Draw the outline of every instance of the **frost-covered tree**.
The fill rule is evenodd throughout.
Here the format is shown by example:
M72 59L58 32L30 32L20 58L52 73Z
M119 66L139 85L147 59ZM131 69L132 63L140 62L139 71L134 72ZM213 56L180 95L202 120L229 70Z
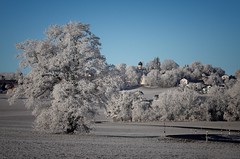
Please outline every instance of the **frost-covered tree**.
M203 72L204 67L201 62L196 61L198 62L194 62L189 66L191 69L191 75L192 81L196 81L200 79L201 79Z
M215 67L213 71L213 73L214 73L221 77L224 75L225 75L225 71L221 68L219 67Z
M163 93L159 94L159 95L158 99L154 100L151 106L152 108L152 119L155 115L155 119L163 121L168 120L180 121L199 120L204 120L206 115L207 114L203 113L205 109L203 107L201 104L201 100L199 96L195 91L187 89L182 90L184 91L174 90L173 92L173 90Z
M104 103L108 102L107 101L115 91L119 91L124 89L126 86L125 79L121 73L119 71L114 65L109 65L108 69L105 70L108 71L103 74L105 74L104 78L103 76L100 82L99 81L99 85L101 89L101 90L105 92L104 94L105 94L106 99Z
M168 111L172 108L172 104L171 103L173 98L173 94L169 91L164 93L159 94L157 99L153 100L151 107L152 108L149 116L149 119L155 121L153 120L158 120L162 121L167 120L174 120L172 114L173 113Z
M174 87L178 85L183 75L182 74L181 69L177 68L179 69L175 69L167 71L160 71L156 69L150 71L145 78L146 85L151 86L168 87Z
M115 66L118 71L118 74L122 80L122 81L124 84L123 88L124 90L127 86L127 78L126 71L127 65L123 63L121 64L119 64Z
M236 71L235 74L236 77L239 81L240 79L240 69Z
M151 70L159 70L160 72L161 68L161 63L159 57L154 58L151 62L150 60L146 65L146 68L149 73Z
M206 105L206 110L208 113L208 115L207 120L216 121L222 121L224 118L224 113L227 105L226 101L226 97L224 91L225 91L224 89L217 86L213 86L209 91L207 99L204 103L205 107Z
M161 65L161 69L164 70L170 70L178 68L179 66L175 61L170 59L167 59L163 61Z
M17 73L4 72L0 72L0 80L17 80L19 75L19 71L15 72Z
M211 74L210 76L206 77L206 79L204 81L205 84L208 85L213 85L211 86L219 85L223 83L222 78L217 74Z
M203 71L204 67L202 63L198 61L196 61L192 63L189 67L193 69L193 70L198 69L201 73Z
M160 80L160 84L159 86L167 88L165 87L174 87L178 85L182 77L182 73L180 69L173 69L175 70L170 70L165 72L165 73L161 75Z
M110 99L107 108L107 113L108 117L112 118L114 122L115 121L146 121L148 116L147 116L150 105L150 103L149 102L145 100L143 93L140 91L128 92L130 91L121 91L113 94L111 100Z
M137 71L136 67L132 66L127 66L126 69L126 73L125 71L126 77L127 86L130 87L136 86L140 84L141 74Z
M133 99L130 92L123 91L121 92L117 92L112 95L111 99L108 104L107 109L107 116L111 118L115 121L127 121L132 120L132 103Z
M159 86L160 84L160 71L156 69L154 69L150 71L145 78L145 85L152 86Z
M99 38L94 35L89 29L89 25L76 22L71 22L63 26L57 25L50 26L46 32L46 39L42 40L28 40L17 45L18 49L22 50L18 57L21 58L21 67L27 67L31 70L19 80L19 84L14 94L11 95L10 101L12 102L20 96L26 97L25 103L27 107L32 110L35 117L35 128L41 131L57 133L89 132L89 123L96 113L96 108L102 105L106 102L106 95L114 90L108 88L112 86L110 77L106 74L109 68L104 58L100 53L100 45ZM105 85L105 81L111 82Z
M205 64L203 68L203 73L208 76L209 75L213 72L213 68L212 65L206 64Z
M121 75L125 75L126 73L126 69L127 65L123 63L121 64L119 64L115 66L118 71L119 69L119 71Z
M224 119L228 121L233 121L240 120L240 81L236 82L233 86L234 87L232 87L226 91L225 95L227 99L226 100L226 105L227 105L226 109L224 113Z

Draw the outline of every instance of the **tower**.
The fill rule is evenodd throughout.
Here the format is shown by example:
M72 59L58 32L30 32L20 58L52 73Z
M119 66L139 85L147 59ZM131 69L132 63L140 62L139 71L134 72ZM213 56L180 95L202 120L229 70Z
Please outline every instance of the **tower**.
M138 63L138 67L136 67L140 70L142 70L143 63L141 61Z

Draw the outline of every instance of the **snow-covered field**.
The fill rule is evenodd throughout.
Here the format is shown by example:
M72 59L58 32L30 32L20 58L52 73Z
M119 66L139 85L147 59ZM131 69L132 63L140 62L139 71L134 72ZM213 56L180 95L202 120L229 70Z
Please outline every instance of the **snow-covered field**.
M173 90L178 88L177 87L167 88L162 88L156 87L152 88L148 87L139 87L139 88L128 90L129 91L136 91L138 90L143 92L145 97L148 99L153 99L155 95L159 95L161 93L165 92L169 90Z
M216 128L220 130L207 130L209 134L214 133L222 133L228 134L230 130L240 130L240 122L166 122L164 128L164 123L154 122L156 123L113 123L106 119L102 115L96 118L97 123L93 125L93 129L90 134L84 135L45 134L41 134L33 130L31 125L34 119L31 115L31 112L25 109L22 102L18 101L15 105L9 106L5 95L0 95L0 158L53 158L239 158L240 154L240 144L234 143L204 142L206 141L189 141L167 138L164 135L179 134L193 134L206 133L205 128ZM158 90L153 93L147 88L142 88L143 91L148 92L149 98L151 94L155 94ZM238 132L230 132L233 133L238 134ZM199 128L203 129L195 129L194 127ZM189 127L187 128L180 128L182 127Z

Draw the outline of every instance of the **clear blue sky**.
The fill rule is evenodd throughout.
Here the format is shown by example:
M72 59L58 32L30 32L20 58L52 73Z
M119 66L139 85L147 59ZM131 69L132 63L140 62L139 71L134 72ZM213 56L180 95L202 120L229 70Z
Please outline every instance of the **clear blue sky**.
M70 21L80 21L91 25L91 31L96 35L101 38L102 48L101 53L107 58L107 62L111 64L125 63L129 65L135 65L140 61L146 62L158 56L162 62L165 59L173 59L181 66L192 63L194 61L200 61L205 64L211 64L216 67L221 67L229 74L234 74L237 69L240 69L240 0L0 0L0 55L0 72L15 72L18 67L18 60L14 59L18 51L15 48L15 44L30 39L45 39L44 33L50 24L64 24Z

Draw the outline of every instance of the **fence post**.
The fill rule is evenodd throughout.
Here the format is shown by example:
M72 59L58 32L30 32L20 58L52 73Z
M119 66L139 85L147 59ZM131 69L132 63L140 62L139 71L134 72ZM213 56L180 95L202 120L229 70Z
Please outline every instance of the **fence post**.
M206 131L206 142L208 142L208 131Z
M164 136L166 136L166 126L164 121Z

